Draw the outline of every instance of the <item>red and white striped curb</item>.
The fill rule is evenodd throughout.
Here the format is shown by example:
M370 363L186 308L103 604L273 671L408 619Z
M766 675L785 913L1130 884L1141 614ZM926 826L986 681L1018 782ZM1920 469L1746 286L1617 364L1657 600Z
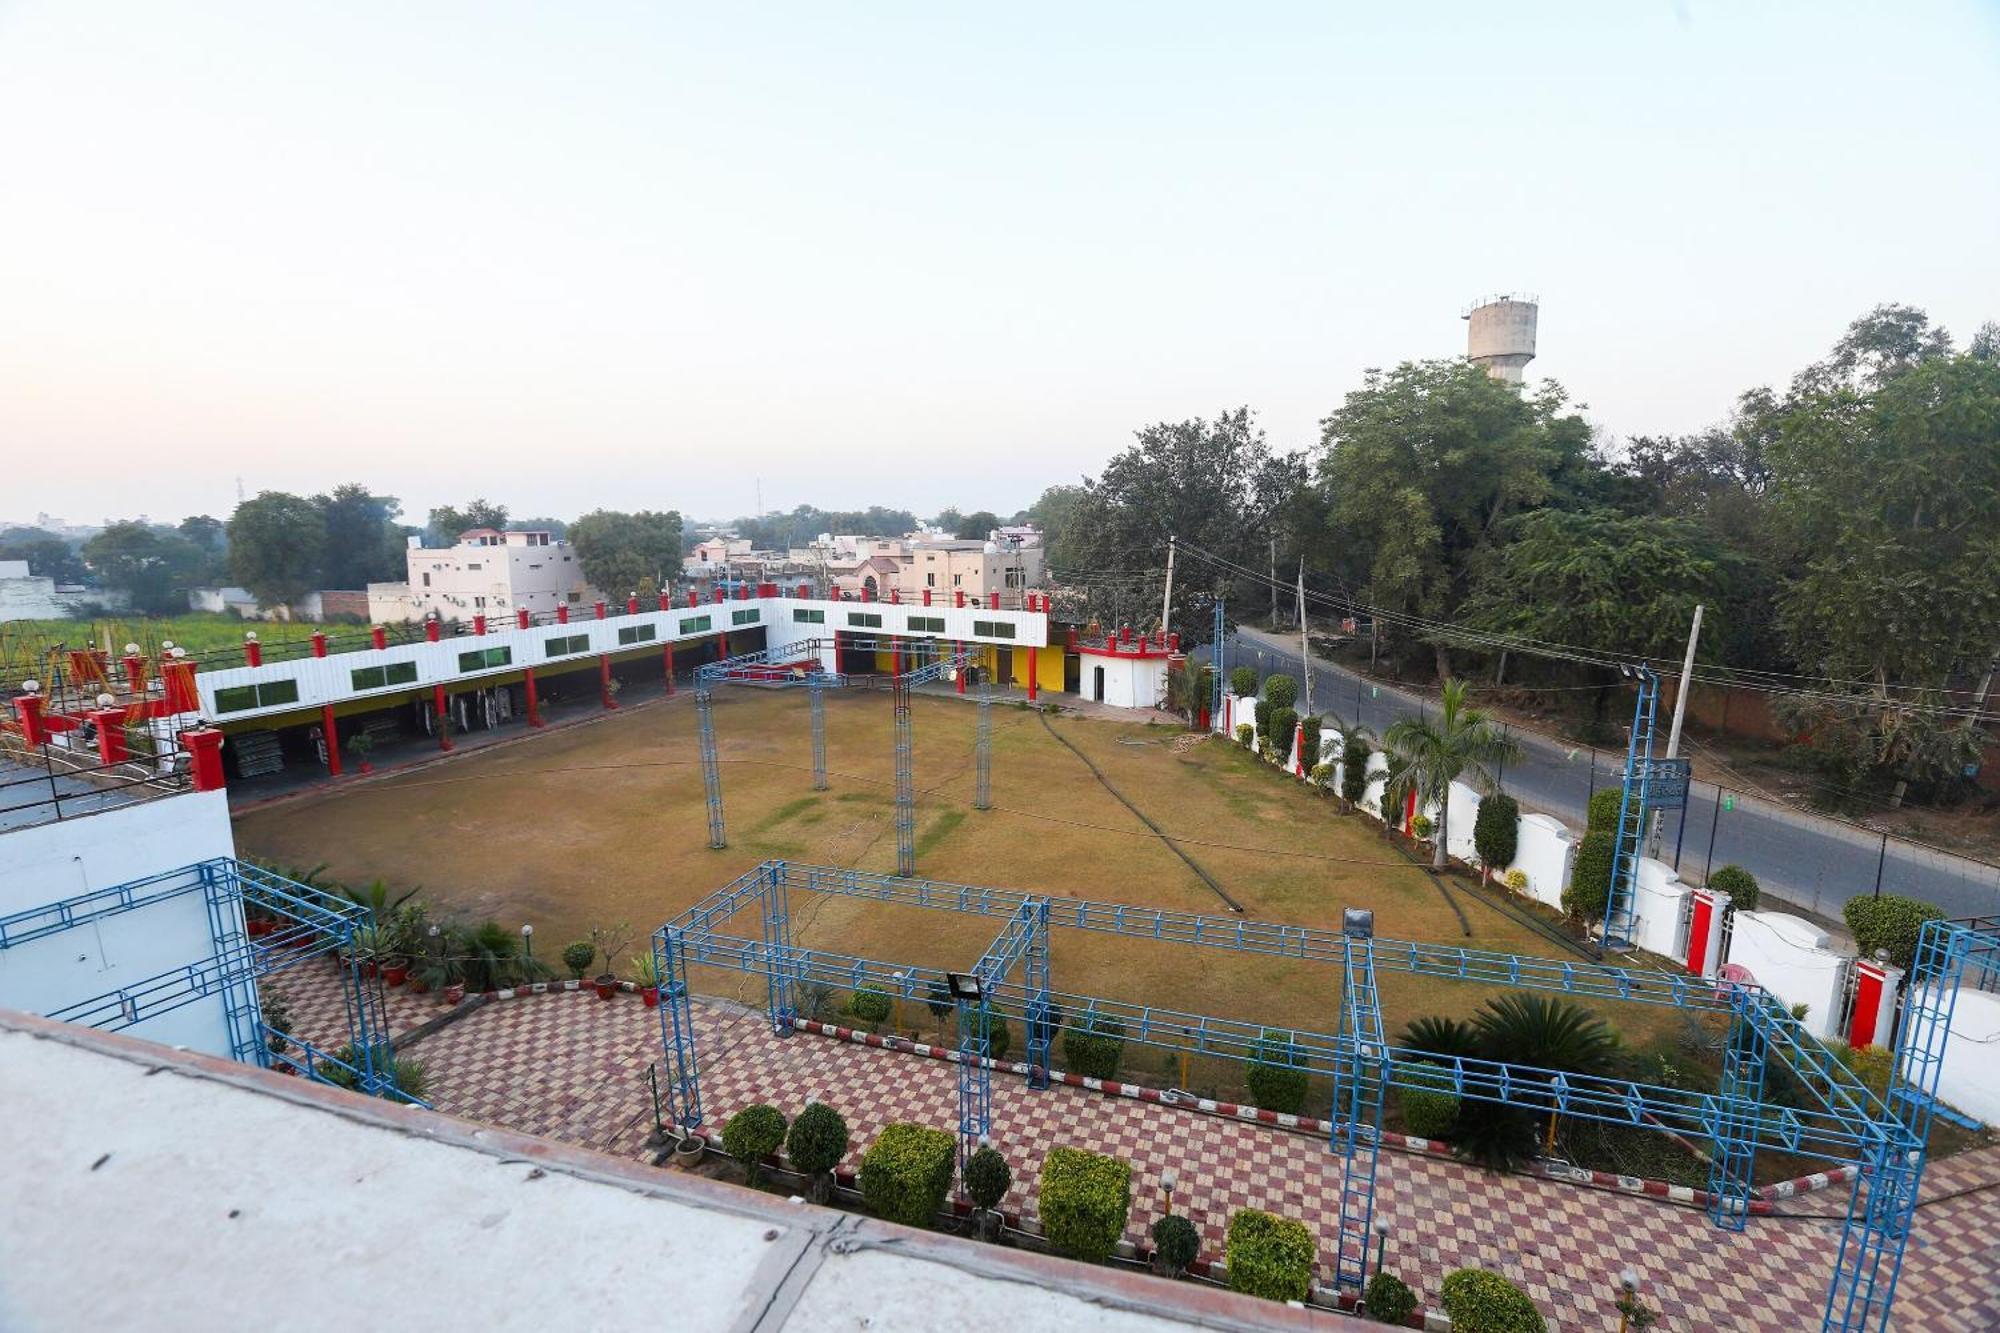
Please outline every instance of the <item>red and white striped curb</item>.
M1850 1184L1860 1176L1861 1168L1856 1165L1845 1165L1826 1172L1821 1172L1758 1188L1756 1192L1760 1199L1770 1201L1786 1199L1824 1189Z
M1259 1124L1318 1137L1330 1137L1334 1126L1325 1120L1179 1094L1143 1086L1050 1070L1051 1081L1115 1096ZM1709 1192L1666 1182L1538 1161L1534 1173L1551 1181L1608 1188L1705 1208L1710 1201ZM801 1018L793 1020L796 1029L872 1047L958 1063L962 1055L955 1049L901 1039ZM1382 1146L1413 1154L1450 1159L1453 1151L1448 1143L1420 1137L1386 1132L1381 1137ZM995 1071L1026 1077L1031 1072L1027 1063L987 1060L983 1063ZM1752 1215L1766 1215L1774 1211L1768 1198L1753 1199L1748 1207Z

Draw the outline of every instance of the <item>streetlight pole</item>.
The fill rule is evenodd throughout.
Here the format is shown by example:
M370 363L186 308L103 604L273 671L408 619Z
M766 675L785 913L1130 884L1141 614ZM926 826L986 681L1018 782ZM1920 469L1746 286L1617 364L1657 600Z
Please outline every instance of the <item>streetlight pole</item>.
M1685 652L1665 754L1665 758L1672 759L1677 756L1688 699L1692 684L1691 675L1704 613L1703 605L1697 604L1693 616ZM1655 810L1652 815L1649 837L1649 854L1657 858L1663 842L1663 811Z

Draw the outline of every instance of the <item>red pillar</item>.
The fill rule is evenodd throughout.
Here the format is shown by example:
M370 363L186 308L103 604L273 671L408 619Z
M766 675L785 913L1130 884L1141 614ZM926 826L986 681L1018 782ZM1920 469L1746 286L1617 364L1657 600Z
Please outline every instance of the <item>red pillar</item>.
M246 664L252 667L262 666L262 650L255 631L246 631L244 645Z
M370 633L373 647L378 650L386 648L386 632L384 626L376 625L371 627Z
M544 725L539 715L536 677L532 667L526 667L524 671L524 680L528 725L539 728Z
M474 631L476 636L485 636L487 632L487 620L484 614L479 614L474 616Z
M797 598L803 600L810 599L811 594L809 585L805 583L799 583L796 595Z
M595 602L595 618L599 620L605 620L607 615L606 603L602 600Z
M932 592L930 588L926 588L921 591L922 605L926 607L930 606L932 602Z
M517 609L516 616L517 628L523 630L530 629L530 613L526 607Z
M161 668L169 711L176 714L199 711L200 705L198 692L195 685L195 663L176 659L164 663Z
M692 608L698 605L698 596L696 590L691 588L687 592L687 606Z
M191 757L190 773L194 790L198 792L221 790L225 784L221 753L223 735L219 730L204 727L181 732L178 737L180 745Z
M860 601L864 603L872 603L875 598L874 590L864 584L860 590Z
M611 665L609 654L600 655L600 685L602 706L606 709L614 709L618 707L612 696L611 687Z
M889 600L892 605L900 605L900 589L893 586L890 590Z
M146 662L144 656L134 653L125 656L122 661L128 691L136 697L145 694L146 676Z
M1026 650L1028 655L1028 677L1027 684L1029 701L1033 702L1037 699L1038 689L1039 649L1031 647Z
M435 618L430 618L425 621L425 631L426 641L434 643L439 642L441 638L441 622Z
M30 692L17 697L14 702L25 744L32 748L46 743L49 735L43 723L42 712L44 700L40 694Z
M434 708L438 730L439 749L448 751L454 748L449 735L449 714L447 698L444 687L440 684L434 686Z
M958 589L954 589L955 607L962 608L965 606L965 594L962 588Z
M569 612L569 608L567 602L563 602L558 605L556 612L556 619L558 624L568 624L570 619Z
M1001 609L1001 595L999 591L995 590L989 594L989 609L996 610Z
M663 612L667 611L671 609L671 602L670 595L664 590L658 595L658 609Z
M966 680L967 668L965 664L961 663L956 672L956 692L962 695L966 692ZM963 651L963 645L959 641L953 641L951 647L955 657Z
M1854 966L1855 978L1854 999L1847 1038L1850 1046L1857 1049L1875 1045L1886 979L1886 973L1882 964L1872 960L1857 960Z
M900 640L892 638L891 643L892 669L892 680L898 679L902 673L902 656Z
M323 705L322 710L322 728L327 748L327 760L329 775L335 777L342 776L342 765L340 755L340 739L332 705Z
M726 599L726 589L719 585L713 588L713 602L718 603L723 603Z
M324 632L315 630L311 636L311 644L312 656L316 658L323 658L327 656L327 639Z
M1688 938L1687 971L1697 976L1705 975L1709 938L1714 907L1714 898L1703 890L1692 893L1691 919Z
M107 766L124 762L128 757L125 732L125 709L116 707L106 707L89 711L86 715L97 725L97 742L102 763Z
M639 607L639 600L635 593L628 595L626 610L628 614L638 615Z
M672 643L668 642L663 647L665 689L667 694L671 696L676 692Z

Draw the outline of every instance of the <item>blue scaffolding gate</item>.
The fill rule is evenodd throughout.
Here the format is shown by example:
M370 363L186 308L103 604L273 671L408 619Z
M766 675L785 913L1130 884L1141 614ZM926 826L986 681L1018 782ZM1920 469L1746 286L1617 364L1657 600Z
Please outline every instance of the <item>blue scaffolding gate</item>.
M1966 967L2000 964L2000 932L1966 923L1927 923L1912 976L1912 999L1887 1100L1878 1097L1771 995L1757 986L1647 969L1496 953L1434 943L1373 938L1368 913L1350 913L1341 930L1222 917L769 860L661 926L652 943L664 982L660 1019L671 1116L684 1134L703 1126L698 1044L687 971L699 964L767 977L773 1031L796 1029L795 986L807 982L851 990L869 986L902 999L950 992L957 997L960 1159L991 1137L991 1021L1021 1022L1028 1034L1027 1081L1046 1087L1054 1012L1084 1030L1116 1022L1129 1042L1249 1063L1285 1063L1333 1081L1331 1150L1342 1163L1333 1280L1342 1292L1357 1293L1367 1278L1385 1095L1389 1088L1454 1092L1458 1097L1612 1124L1661 1128L1716 1144L1709 1216L1717 1226L1739 1230L1749 1219L1755 1156L1762 1142L1831 1162L1861 1164L1821 1327L1831 1330L1884 1329L1916 1203L1953 1001ZM1674 1008L1728 1022L1731 1033L1724 1077L1715 1093L1398 1048L1385 1035L1376 979L1381 970ZM1278 1042L1262 1024L1055 991L1047 941L1055 928L1323 963L1340 969L1340 1013L1331 1033L1291 1030ZM949 971L800 947L790 937L789 895L795 891L993 918L1001 931L970 970L976 987L952 989ZM1796 1106L1763 1101L1764 1073L1775 1059L1807 1093ZM757 936L727 934L733 916L755 906L764 925Z

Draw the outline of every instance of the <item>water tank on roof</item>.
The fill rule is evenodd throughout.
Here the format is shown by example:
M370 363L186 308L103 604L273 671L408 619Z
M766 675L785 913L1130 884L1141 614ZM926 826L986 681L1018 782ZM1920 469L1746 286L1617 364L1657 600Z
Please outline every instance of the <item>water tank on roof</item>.
M1538 320L1538 303L1535 297L1512 294L1503 294L1476 302L1462 313L1468 324L1468 358L1480 365L1494 378L1512 383L1521 383L1527 363L1535 357Z
M997 544L989 540L983 545L983 550L986 555L994 555L998 553L998 548Z

